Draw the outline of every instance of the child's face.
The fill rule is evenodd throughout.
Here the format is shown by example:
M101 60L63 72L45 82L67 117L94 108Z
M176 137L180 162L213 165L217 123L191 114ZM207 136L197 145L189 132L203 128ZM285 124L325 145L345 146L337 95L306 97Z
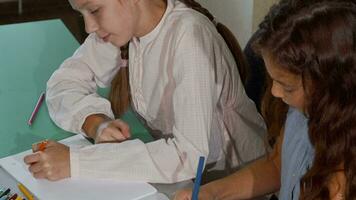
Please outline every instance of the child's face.
M131 0L68 0L74 9L79 11L83 15L85 23L86 32L91 33L95 32L97 36L101 38L106 42L111 42L114 46L120 47L127 43L133 36L135 27L136 20L133 14L133 4Z
M262 54L266 67L268 73L272 79L273 83L271 91L272 95L283 100L287 104L291 106L296 108L304 113L305 99L305 94L302 82L301 76L292 73L288 71L283 69L274 59L269 53L264 53Z

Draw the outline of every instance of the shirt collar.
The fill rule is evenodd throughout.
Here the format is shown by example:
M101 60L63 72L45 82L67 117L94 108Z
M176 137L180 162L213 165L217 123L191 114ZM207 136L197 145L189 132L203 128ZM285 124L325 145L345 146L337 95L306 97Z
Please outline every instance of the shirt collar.
M141 46L145 46L146 45L154 39L158 34L168 14L173 10L174 6L174 1L176 0L167 0L167 6L165 12L157 26L150 32L147 34L139 38L133 38L133 42L136 43Z

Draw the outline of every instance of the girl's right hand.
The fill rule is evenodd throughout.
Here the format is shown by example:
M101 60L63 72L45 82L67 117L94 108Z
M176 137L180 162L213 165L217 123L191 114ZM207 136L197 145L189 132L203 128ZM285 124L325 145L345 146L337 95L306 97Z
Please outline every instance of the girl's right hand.
M106 121L103 122L98 126L95 138L95 143L118 142L121 142L127 139L131 136L130 130L128 124L123 121L119 119L114 120Z

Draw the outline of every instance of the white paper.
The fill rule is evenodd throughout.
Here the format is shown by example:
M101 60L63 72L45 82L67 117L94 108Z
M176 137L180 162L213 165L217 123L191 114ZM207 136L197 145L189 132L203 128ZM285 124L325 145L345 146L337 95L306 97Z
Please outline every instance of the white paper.
M154 195L157 191L154 187L147 183L141 182L123 182L107 180L97 180L69 179L53 182L45 180L38 180L34 178L28 170L28 166L23 161L24 156L33 152L29 150L15 155L0 159L0 165L12 175L18 181L24 185L35 195L36 199L45 200L61 200L65 199L70 200L94 200L109 199L132 200L144 199L146 197ZM90 143L80 135L77 135L66 139L61 142L70 146L75 145L83 146L84 145L89 145Z

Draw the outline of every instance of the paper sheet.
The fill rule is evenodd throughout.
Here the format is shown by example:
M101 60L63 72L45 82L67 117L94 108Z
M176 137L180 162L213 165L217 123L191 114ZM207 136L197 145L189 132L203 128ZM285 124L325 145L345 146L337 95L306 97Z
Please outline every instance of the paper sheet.
M38 198L35 199L46 200L60 200L64 199L71 200L94 200L109 199L132 200L138 200L156 193L157 191L154 187L147 183L135 182L123 182L107 180L97 180L69 179L53 182L45 180L38 180L34 178L28 170L26 165L23 161L23 157L31 153L30 150L15 155L0 159L0 165L12 175L16 179L24 185ZM80 135L77 135L66 139L61 142L70 146L75 145L79 145L81 146L91 144Z

